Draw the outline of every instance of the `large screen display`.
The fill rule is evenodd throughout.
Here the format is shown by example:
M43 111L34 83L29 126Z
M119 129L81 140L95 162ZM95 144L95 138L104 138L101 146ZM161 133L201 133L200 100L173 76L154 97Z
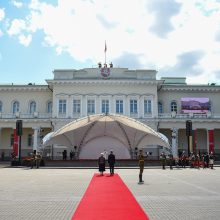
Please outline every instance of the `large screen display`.
M197 98L187 97L183 97L185 98L181 98L181 103L182 113L191 113L189 112L196 113L205 113L209 111L210 109L209 98Z

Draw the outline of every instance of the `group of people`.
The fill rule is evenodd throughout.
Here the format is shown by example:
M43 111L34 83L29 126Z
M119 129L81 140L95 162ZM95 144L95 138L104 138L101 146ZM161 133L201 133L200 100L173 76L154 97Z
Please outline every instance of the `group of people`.
M75 153L72 149L69 154L70 160L73 160L75 157ZM67 150L65 150L62 152L63 160L67 160Z
M116 161L114 153L113 155L113 150L111 150L109 156L105 150L100 156L98 159L98 163L100 175L104 176L103 175L104 170L105 172L106 161L108 162L110 171L110 175L114 175L114 169L115 163ZM141 184L144 183L143 179L142 179L144 168L145 157L144 156L142 148L141 150L139 150L138 160L139 170L139 182L137 183ZM146 157L148 157L148 153L147 152Z
M110 171L110 175L114 175L115 158L115 156L113 153L113 150L111 150L109 155L108 156L107 151L105 151L102 153L101 154L99 158L98 159L98 163L100 175L103 175L104 170L105 172L106 161L108 162Z
M166 165L169 165L171 170L173 167L174 166L185 168L188 164L191 168L198 168L202 167L205 168L209 168L213 169L214 163L214 156L213 152L210 152L210 154L207 152L201 155L199 154L195 154L192 152L189 157L187 157L185 151L183 151L182 154L180 154L178 158L174 158L172 154L173 153L171 153L167 155L163 152L161 153L160 157L162 168L162 169L166 169Z

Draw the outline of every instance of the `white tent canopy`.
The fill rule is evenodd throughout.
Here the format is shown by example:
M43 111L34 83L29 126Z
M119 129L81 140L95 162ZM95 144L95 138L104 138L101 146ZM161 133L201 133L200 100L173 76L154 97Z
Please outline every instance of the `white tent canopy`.
M66 146L70 147L77 146L80 158L89 159L95 158L106 148L111 148L119 154L119 147L120 149L120 156L122 159L129 158L130 153L137 147L139 149L143 147L159 145L167 148L171 148L166 137L165 137L148 126L138 121L128 117L122 115L110 114L98 114L92 115L74 121L66 125L50 135L48 139L44 142L44 146L52 145L53 144ZM123 154L125 155L123 158Z

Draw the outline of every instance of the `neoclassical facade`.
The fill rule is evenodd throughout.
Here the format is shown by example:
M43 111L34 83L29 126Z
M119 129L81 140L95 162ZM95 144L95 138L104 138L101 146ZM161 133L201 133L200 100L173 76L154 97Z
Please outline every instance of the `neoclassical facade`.
M188 150L188 146L186 134L186 120L192 120L193 138L193 150L203 152L214 150L217 156L220 152L220 86L214 85L190 85L186 84L186 79L182 77L165 77L158 80L156 78L157 71L153 70L130 70L126 68L87 68L79 70L53 70L54 78L46 80L46 85L40 85L31 84L25 85L0 85L0 152L5 152L5 157L9 157L13 149L14 142L17 142L15 131L17 119L22 120L23 124L23 134L21 140L21 155L25 156L41 145L41 140L48 132L55 131L68 123L91 114L107 113L120 114L136 119L165 135L166 135L172 145L177 147L179 151ZM195 99L190 104L190 111L184 111L183 98L190 98ZM62 154L63 148L61 146L53 149L53 154L54 158L59 158ZM202 108L199 99L204 100L208 100L208 109L196 111L195 107ZM157 157L160 152L152 148L152 157ZM68 152L72 149L67 148Z

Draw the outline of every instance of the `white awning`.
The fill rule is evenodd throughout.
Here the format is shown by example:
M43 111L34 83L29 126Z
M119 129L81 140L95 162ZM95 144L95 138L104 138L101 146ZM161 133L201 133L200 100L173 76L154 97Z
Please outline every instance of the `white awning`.
M143 146L148 146L157 145L165 147L170 148L168 140L165 136L154 130L148 126L134 119L127 117L123 115L111 114L97 114L95 115L91 115L74 121L66 125L50 135L45 140L43 144L45 146L54 144L66 146L71 147L76 146L79 148L86 144L95 139L106 136L117 139L119 141L125 146L128 146L128 148L132 148L136 147L140 148Z

